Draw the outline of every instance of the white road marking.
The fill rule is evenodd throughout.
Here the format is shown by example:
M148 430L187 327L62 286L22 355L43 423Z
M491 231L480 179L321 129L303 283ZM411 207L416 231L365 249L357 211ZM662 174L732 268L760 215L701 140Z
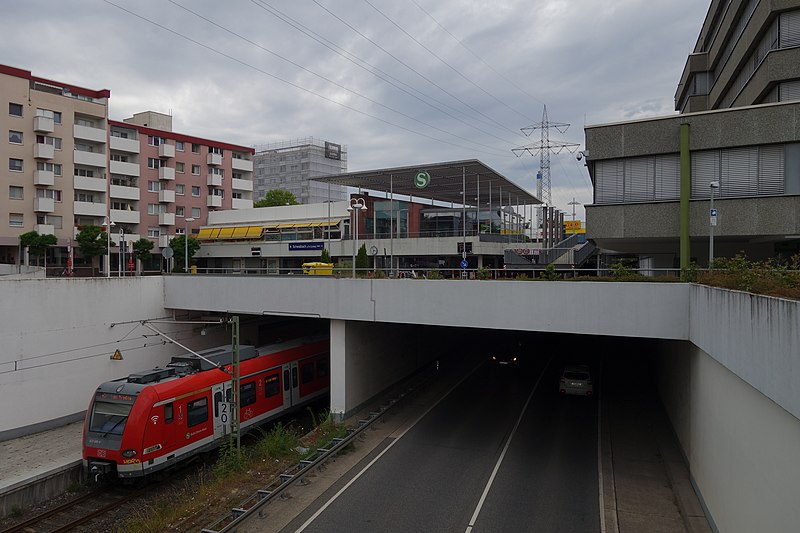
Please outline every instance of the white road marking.
M317 518L357 480L385 454L410 430L418 423L446 397L477 370L485 362L482 362L469 372L417 418L414 422L405 429L383 450L333 496L305 522L296 530L296 533L302 532Z
M473 528L487 497L497 473L503 461L512 440L518 428L532 398L541 380L552 361L553 357L551 357L533 387L525 403L513 429L508 438L486 485L476 508L464 533L471 533Z

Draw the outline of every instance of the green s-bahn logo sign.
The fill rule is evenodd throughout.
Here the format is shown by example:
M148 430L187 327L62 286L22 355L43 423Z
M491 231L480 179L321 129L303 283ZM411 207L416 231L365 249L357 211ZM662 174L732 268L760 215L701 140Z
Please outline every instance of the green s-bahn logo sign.
M414 184L418 189L423 189L429 185L431 178L428 172L424 171L418 171L414 177Z

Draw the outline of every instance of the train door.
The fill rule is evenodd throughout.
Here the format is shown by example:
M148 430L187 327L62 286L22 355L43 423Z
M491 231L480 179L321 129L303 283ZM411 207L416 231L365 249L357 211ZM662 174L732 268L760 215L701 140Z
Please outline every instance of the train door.
M296 361L283 365L283 402L285 407L289 407L298 404L300 400L299 389L298 365Z
M232 397L232 383L229 381L212 386L212 394L214 421L214 437L217 438L227 435L231 432L232 415L231 401Z

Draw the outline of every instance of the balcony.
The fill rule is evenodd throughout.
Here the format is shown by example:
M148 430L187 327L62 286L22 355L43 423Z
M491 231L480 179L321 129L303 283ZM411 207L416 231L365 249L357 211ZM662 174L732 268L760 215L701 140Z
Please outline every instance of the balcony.
M36 224L33 229L40 235L55 235L55 229L54 225L46 224Z
M74 164L97 167L102 168L106 168L107 164L106 158L106 154L97 152L90 152L78 150L74 150Z
M207 177L207 185L210 186L217 187L221 187L222 185L222 176L217 175L213 174L209 174Z
M110 163L110 171L112 174L116 174L139 177L140 175L140 169L139 164L135 163L116 161L111 160Z
M237 170L251 172L253 171L253 162L252 160L232 158L231 161L231 165L233 170Z
M213 153L209 153L207 159L207 164L213 166L218 166L222 164L222 155L220 154Z
M159 226L175 226L175 213L159 213Z
M175 158L175 145L167 144L159 144L159 158Z
M99 192L106 192L107 188L107 181L104 179L94 178L78 176L74 176L74 189L79 190L85 190Z
M166 180L175 180L175 169L170 167L159 167L159 179Z
M41 186L54 186L54 171L36 170L34 173L34 185Z
M169 246L169 241L173 238L169 235L160 235L158 238L158 247L161 248L165 248Z
M55 201L53 198L39 197L35 197L34 200L34 212L40 212L51 213L55 211Z
M130 153L140 153L139 142L137 139L120 138L122 137L111 136L109 140L109 146L111 150L120 151Z
M115 223L134 224L140 224L140 212L135 210L131 210L111 209L110 214L111 218ZM126 239L128 236L126 233Z
M74 138L84 140L105 144L107 141L107 134L106 130L98 128L80 125L73 125L73 134Z
M221 207L222 205L222 198L221 196L209 195L207 198L207 207Z
M117 199L134 200L140 200L140 189L137 187L131 187L116 185L111 184L110 187L110 194L111 198Z
M253 201L250 199L244 199L232 198L232 209L249 209L253 207Z
M43 159L53 159L54 155L54 146L48 144L38 143L34 145L34 158Z
M159 193L159 203L175 203L175 190L160 190Z
M34 131L41 133L52 133L54 130L54 120L55 119L41 116L35 116L34 119Z
M234 178L231 181L231 186L233 190L249 191L252 192L253 190L253 183L251 180L247 180Z
M107 204L105 203L75 201L73 209L75 215L79 215L101 217L105 217L107 212Z

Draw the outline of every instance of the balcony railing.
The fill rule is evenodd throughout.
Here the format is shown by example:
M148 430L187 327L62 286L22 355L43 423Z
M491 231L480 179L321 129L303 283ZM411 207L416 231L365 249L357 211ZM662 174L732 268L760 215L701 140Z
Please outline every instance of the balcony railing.
M34 158L41 159L53 159L54 155L54 146L52 145L42 143L38 143L34 145Z
M207 159L207 164L210 165L214 166L218 166L222 164L222 155L220 154L213 153L209 153Z
M175 158L175 145L167 144L159 144L159 158Z
M52 133L54 130L54 120L55 119L41 116L35 116L34 119L34 131L41 133Z

